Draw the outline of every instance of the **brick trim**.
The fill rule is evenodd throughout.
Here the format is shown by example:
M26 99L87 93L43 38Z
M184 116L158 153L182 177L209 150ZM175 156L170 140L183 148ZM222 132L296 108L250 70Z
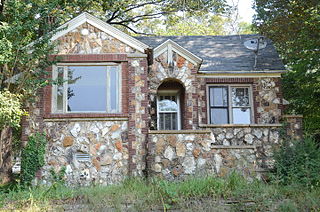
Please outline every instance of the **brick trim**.
M51 60L55 60L59 62L123 62L128 61L128 59L127 54L70 54L66 55L52 55L49 57Z

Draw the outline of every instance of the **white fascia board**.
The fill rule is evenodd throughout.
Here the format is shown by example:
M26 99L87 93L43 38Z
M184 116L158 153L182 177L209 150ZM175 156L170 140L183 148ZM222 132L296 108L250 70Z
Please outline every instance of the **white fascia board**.
M149 46L134 38L121 31L99 19L86 12L85 12L80 15L69 21L58 28L58 30L61 29L65 29L56 33L51 39L53 41L73 30L81 25L86 22L103 31L111 36L112 36L133 48L143 53L145 52L145 49L149 48Z
M170 39L168 39L163 43L158 46L154 49L154 58L158 57L160 55L167 50L167 47L170 43L172 46L172 50L176 52L180 55L184 57L191 62L196 65L197 65L201 64L202 60L201 58L192 53L175 42Z
M271 77L281 77L282 74L286 72L282 70L278 70L280 71L225 71L205 72L206 71L199 72L198 71L197 76L203 78L248 78L248 77L252 78Z

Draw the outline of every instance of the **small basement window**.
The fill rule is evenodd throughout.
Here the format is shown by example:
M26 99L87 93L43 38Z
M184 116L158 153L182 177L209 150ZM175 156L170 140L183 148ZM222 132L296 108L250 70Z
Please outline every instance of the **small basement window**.
M53 86L53 100L52 109L53 113L77 113L81 112L90 113L119 113L120 111L121 77L120 64L109 64L105 65L101 64L94 64L80 65L66 64L54 67L53 72L53 79L55 83Z

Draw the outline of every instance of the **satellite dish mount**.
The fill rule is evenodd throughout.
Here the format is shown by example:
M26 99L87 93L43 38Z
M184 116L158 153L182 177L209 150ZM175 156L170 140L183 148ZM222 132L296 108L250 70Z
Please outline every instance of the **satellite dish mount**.
M244 46L248 49L253 51L255 55L255 60L253 68L256 69L257 62L257 58L259 50L263 49L267 46L267 42L265 38L266 37L260 36L259 37L250 39L245 41L244 44Z

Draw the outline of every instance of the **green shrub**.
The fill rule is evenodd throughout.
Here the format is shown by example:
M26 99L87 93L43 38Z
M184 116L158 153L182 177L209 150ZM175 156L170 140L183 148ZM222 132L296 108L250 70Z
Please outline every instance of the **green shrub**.
M304 185L308 187L313 186L320 186L320 150L313 138L306 138L301 141L284 141L279 150L275 152L274 158L275 160L274 178L282 184L286 185L293 184L300 184Z
M36 173L44 164L44 156L45 152L46 144L47 143L45 134L37 133L35 135L29 136L28 142L25 148L23 148L21 155L21 181L22 185L26 186L30 186L32 181L34 178Z
M13 94L6 90L4 91L0 91L0 129L5 126L16 128L20 127L20 121L22 116L28 114L22 109L21 108L21 95L17 94Z

